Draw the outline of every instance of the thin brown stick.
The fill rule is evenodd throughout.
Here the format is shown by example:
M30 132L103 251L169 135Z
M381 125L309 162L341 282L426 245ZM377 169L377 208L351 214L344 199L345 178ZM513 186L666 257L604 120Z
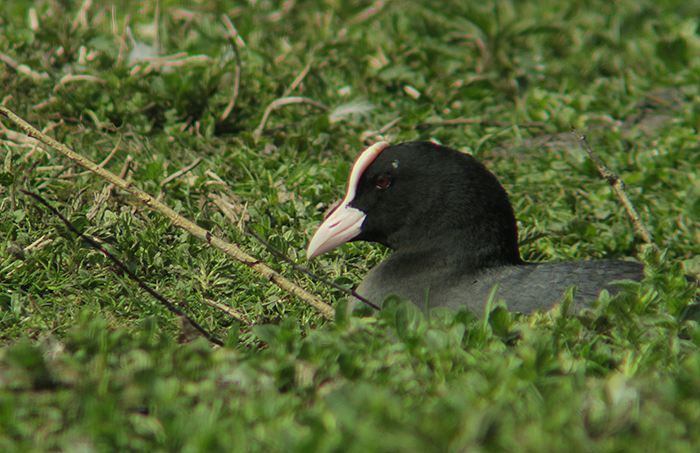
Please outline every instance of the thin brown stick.
M84 30L88 29L88 24L87 15L88 11L92 5L92 0L84 0L84 1L77 15L72 24L71 33L74 33L80 26Z
M457 125L472 124L476 123L480 121L478 118L458 118L456 119L426 123L420 123L415 125L414 129L426 129L434 127L449 126Z
M127 275L138 284L138 286L147 292L170 311L186 320L191 326L211 342L222 347L224 343L209 332L175 305L166 299L142 280L121 261L113 255L105 250L94 240L80 231L60 213L57 209L50 205L47 201L37 194L22 190L24 194L32 197L48 209L66 225L66 227L80 238L105 255L116 267Z
M118 149L121 143L123 136L124 135L120 134L119 135L117 143L113 149L110 153L98 166L102 168L103 167L105 166L108 161L112 158ZM81 176L86 174L90 172L88 171L77 174L76 176Z
M588 143L585 135L575 133L573 126L572 131L581 145L598 169L601 175L612 187L621 201L634 227L645 242L656 247L655 242L649 230L642 220L628 196L625 185L621 178L610 170L598 155L593 151L592 147Z
M191 170L199 164L202 160L202 158L197 158L193 163L186 167L174 173L168 177L161 182L160 187L163 187L171 181L177 178Z
M227 29L228 29L230 37L235 40L237 45L242 48L246 48L246 44L230 20L227 14L222 14L222 18Z
M129 155L128 155L124 162L121 170L119 176L123 180L126 176L126 174L129 169L130 165L133 160L133 158ZM115 185L111 184L110 186L111 188Z
M383 8L387 2L383 0L379 0L355 16L356 17L351 18L345 23L346 27L342 30L346 30L355 24L363 22L382 11Z
M376 310L380 310L380 308L372 302L357 293L356 291L345 288L334 283L322 277L316 275L307 268L297 264L283 253L277 250L249 228L247 228L246 232L251 235L271 252L278 257L292 266L294 270L301 272L316 280L321 282L350 296L356 298Z
M433 127L450 126L455 126L469 124L478 124L483 127L502 127L515 126L523 128L541 128L545 127L545 122L539 122L512 123L501 121L482 121L478 118L458 118L456 119L426 123L420 123L415 126L416 129L425 129Z
M513 123L502 121L483 121L479 123L483 127L502 127L515 126L523 128L542 128L547 125L543 122L531 122L517 123Z
M287 105L294 104L309 104L324 110L328 110L328 106L309 98L305 97L283 97L275 100L267 107L260 124L253 134L257 140L262 135L269 116L272 111Z
M11 148L9 148L5 158L4 165L4 171L8 174L13 174L13 163L12 161L13 153ZM16 184L14 181L10 186L10 204L12 212L16 212Z
M118 141L116 145L110 153L98 166L103 167L114 155L118 149L122 139L122 134L120 134ZM36 167L36 171L48 171L61 170L65 169L65 165L58 165L54 166L40 166ZM63 175L67 178L70 177L77 177L86 175L92 172L90 171L85 171L80 173Z
M213 307L240 321L246 325L250 325L250 321L242 314L238 312L230 307L226 305L216 301L208 299L203 299L204 303Z
M307 75L311 67L311 63L308 63L299 75L295 79L291 85L287 88L282 97L288 96L294 91Z
M114 187L114 184L110 183L96 196L92 206L86 214L86 218L91 221L97 214L101 208L101 207L111 196L112 191ZM133 159L129 154L123 164L118 178L124 179L128 170Z
M160 51L160 40L159 33L160 27L159 23L160 15L160 0L156 0L154 19L155 28L154 45L153 47L156 55L159 55Z
M46 73L39 73L32 70L29 66L19 63L4 53L0 52L0 61L1 61L16 71L22 74L26 75L30 77L35 81L41 81L50 79L50 76Z
M367 131L362 133L361 138L364 141L369 141L370 138L374 138L380 136L386 132L399 122L403 117L398 117L387 124L377 131Z
M223 114L222 115L222 120L224 120L228 117L235 106L239 94L242 71L242 64L240 54L240 49L245 47L245 43L240 37L240 36L227 15L222 13L222 18L225 25L229 32L229 38L234 51L234 55L236 62L234 85L232 97Z
M82 167L92 171L104 179L130 194L148 206L170 219L175 227L184 229L194 236L206 242L256 271L263 278L269 280L282 289L296 296L317 309L328 319L334 319L334 312L333 308L312 294L282 276L255 258L241 250L238 246L227 242L213 235L208 231L189 220L179 215L169 207L141 189L110 172L97 166L94 162L75 152L66 146L47 136L5 107L0 105L0 114L19 126L25 134L47 145Z
M59 81L57 85L54 86L53 91L55 93L62 87L64 87L67 83L77 81L93 81L97 82L106 83L106 81L97 77L89 75L66 75Z

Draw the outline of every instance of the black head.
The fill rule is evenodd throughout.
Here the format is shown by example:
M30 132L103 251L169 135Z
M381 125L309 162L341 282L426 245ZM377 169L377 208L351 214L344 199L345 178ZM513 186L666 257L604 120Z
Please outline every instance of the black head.
M326 224L338 225L332 219L341 217L341 209L350 209L356 217L354 235L347 229L346 238L341 242L362 240L379 242L397 251L435 251L449 254L470 267L478 268L522 263L518 250L516 221L507 194L494 175L472 157L447 147L425 142L411 142L390 146L385 144L360 166L362 155L351 171L360 173L351 176L346 199L319 229L318 236Z

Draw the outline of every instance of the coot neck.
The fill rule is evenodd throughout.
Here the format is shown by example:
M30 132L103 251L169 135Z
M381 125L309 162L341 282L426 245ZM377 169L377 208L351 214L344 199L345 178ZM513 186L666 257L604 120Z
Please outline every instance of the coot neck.
M478 234L483 232L472 231L462 229L436 234L426 231L420 236L413 235L413 238L422 237L422 240L403 241L399 240L393 244L387 244L394 250L394 254L402 256L405 260L419 260L424 262L439 263L449 268L459 269L463 272L475 272L483 269L502 266L527 264L522 259L518 250L517 241L494 238L492 234Z

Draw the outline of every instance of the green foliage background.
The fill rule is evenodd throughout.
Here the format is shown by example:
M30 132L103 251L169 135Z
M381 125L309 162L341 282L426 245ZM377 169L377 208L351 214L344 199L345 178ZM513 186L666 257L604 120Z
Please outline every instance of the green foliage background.
M270 244L339 284L352 287L387 251L370 244L349 244L306 264L304 248L328 206L341 197L352 160L378 134L389 141L434 140L475 155L497 174L510 193L520 223L523 257L532 261L583 259L639 259L648 264L648 278L617 297L606 296L579 317L566 312L569 293L555 310L526 317L506 312L497 300L484 314L437 310L425 316L406 303L390 300L376 317L323 320L317 312L186 234L116 189L101 199L106 183L67 162L51 150L37 150L4 121L0 191L0 451L402 451L697 451L700 432L700 335L693 300L697 291L684 279L700 266L700 145L700 46L698 1L498 1L491 3L420 1L89 2L20 0L0 3L0 83L3 104L70 147L118 174L129 160L128 179L218 235L235 242L305 288L342 307L342 294L294 272L252 239L213 202L220 199ZM228 344L215 350L201 339L186 342L176 319L46 211L21 195L19 189L36 191L164 295ZM572 124L626 182L630 195L664 252L644 251L613 192L569 135ZM304 96L329 108L293 103L272 112L259 138L255 133L269 104L285 96ZM206 304L207 300L225 304L238 313L237 319ZM224 15L238 31L233 39Z

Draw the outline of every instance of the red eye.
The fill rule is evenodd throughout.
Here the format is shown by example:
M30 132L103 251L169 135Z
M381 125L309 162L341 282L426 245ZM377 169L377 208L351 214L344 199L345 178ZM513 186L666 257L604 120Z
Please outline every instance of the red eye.
M384 176L380 176L376 179L375 186L379 189L385 189L390 185L390 181L388 177Z

